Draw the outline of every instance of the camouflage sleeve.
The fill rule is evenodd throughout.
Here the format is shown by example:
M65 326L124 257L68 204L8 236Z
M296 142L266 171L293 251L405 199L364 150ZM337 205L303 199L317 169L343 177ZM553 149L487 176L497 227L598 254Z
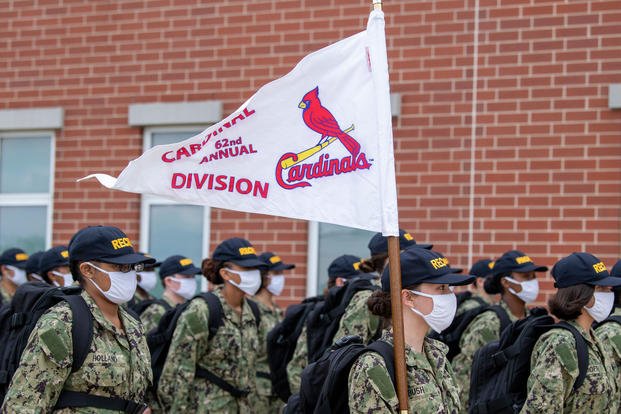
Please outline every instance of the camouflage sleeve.
M463 302L462 303L458 308L455 316L457 316L469 310L471 310L481 306L479 302L473 299L468 299Z
M70 374L73 355L73 350L71 334L71 312L68 306L61 304L40 318L30 336L21 358L19 366L13 377L2 407L2 413L46 413L51 412L63 388L65 381Z
M201 353L205 352L208 348L208 308L205 302L201 300L194 300L179 318L171 343L159 382L157 391L159 400L163 407L165 412L190 412L192 407L196 404L192 391L197 362Z
M531 357L531 370L527 385L527 397L524 405L520 413L546 413L555 414L563 412L564 402L572 391L574 381L578 374L578 365L574 339L569 332L554 330L543 335L536 344Z
M303 328L297 342L295 351L291 360L287 366L287 374L291 392L295 394L299 391L301 383L301 375L308 362L308 354L307 341L306 328Z
M394 387L381 356L373 352L367 352L358 359L351 368L349 376L348 397L349 408L351 413L367 414L374 413L397 413L398 401Z
M148 332L157 327L159 321L166 311L166 310L161 304L154 303L147 307L144 311L140 316L140 319L143 325L144 332Z
M353 297L346 309L345 313L341 319L339 325L339 329L334 337L334 342L343 337L349 335L358 335L363 338L363 343L367 344L375 334L379 326L380 321L378 316L371 314L367 306L367 301L373 291L360 291Z
M499 338L500 322L494 312L489 311L481 314L474 319L472 321L464 331L460 340L460 354L456 355L452 361L452 365L455 375L456 383L460 390L459 397L461 404L461 412L467 412L469 396L471 370L474 355L476 351L488 343Z

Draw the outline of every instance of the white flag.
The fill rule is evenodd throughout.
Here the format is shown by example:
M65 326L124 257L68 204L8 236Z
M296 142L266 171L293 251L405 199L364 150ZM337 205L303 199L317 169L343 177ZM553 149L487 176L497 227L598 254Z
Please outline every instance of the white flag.
M106 174L93 174L83 179L95 177L106 187L131 192L156 195L183 203L204 205L234 210L325 222L380 232L386 235L398 235L398 220L387 61L384 32L384 17L382 11L372 11L366 30L304 57L290 73L262 87L234 113L197 135L179 143L153 147L129 164L116 179Z

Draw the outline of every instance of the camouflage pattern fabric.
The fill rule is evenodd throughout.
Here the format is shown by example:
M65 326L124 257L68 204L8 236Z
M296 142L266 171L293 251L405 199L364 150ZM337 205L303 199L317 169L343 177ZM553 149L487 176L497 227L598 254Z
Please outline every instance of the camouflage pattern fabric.
M140 316L141 321L143 324L145 332L148 332L157 327L158 324L161 318L167 310L161 303L155 302L146 308ZM162 300L169 304L173 309L176 305L166 297L162 295Z
M308 364L308 345L307 341L306 326L302 330L297 342L295 350L291 360L287 366L287 374L291 392L294 394L299 392L301 381L301 373Z
M473 294L470 298L463 301L458 308L456 312L456 316L457 316L469 310L474 309L480 306L482 305L475 299L473 298L479 298L485 302L486 304L490 305L492 304L483 297L479 295Z
M235 312L224 298L221 287L212 292L220 299L223 310L223 326L219 327L216 335L210 341L208 328L209 308L203 299L194 299L179 319L163 369L158 388L158 398L165 413L256 413L256 357L259 344L258 331L253 314L247 302L243 302L241 315ZM250 392L246 397L236 398L216 385L195 375L197 365L212 372L232 385Z
M616 371L616 379L615 383L617 384L619 396L615 399L619 403L619 398L621 398L621 325L614 322L609 322L602 325L595 330L596 335L600 343L601 343L608 348L614 361L614 367ZM616 308L611 315L621 316L621 308ZM621 407L618 407L616 411L621 413Z
M9 304L11 301L12 297L0 283L0 295L2 302L2 304Z
M520 413L555 413L611 413L616 411L619 398L616 381L616 371L611 353L596 337L593 331L586 332L574 321L570 321L587 340L589 364L586 378L582 386L573 392L573 384L579 373L575 340L571 332L560 329L554 329L542 335L535 345L531 358L531 371L528 381L528 393L526 401Z
M473 358L476 351L488 343L500 338L500 321L494 311L485 311L472 320L472 321L464 331L460 339L460 354L456 355L452 361L452 365L454 370L457 383L460 389L460 400L462 405L460 412L467 413L469 397L470 379ZM514 322L518 320L511 312L505 302L501 300L499 304L507 313L511 321Z
M371 313L368 308L367 301L373 292L369 290L363 290L355 294L348 305L339 323L339 329L334 337L333 342L335 342L340 338L350 335L358 335L363 339L363 343L368 344L379 329L380 317Z
M90 309L94 319L94 329L91 347L82 368L75 373L71 373L73 351L71 334L72 314L69 305L63 302L53 307L40 318L28 341L17 370L13 378L2 408L2 413L51 413L62 390L81 392L110 397L118 397L139 402L145 402L145 393L152 380L149 352L141 324L119 306L119 315L126 332L121 331L105 318L93 300L85 291L81 293ZM88 408L67 408L54 412L59 413L113 413L117 411Z
M256 413L278 413L283 404L280 399L272 394L272 385L270 379L258 376L259 373L268 374L269 376L270 371L267 356L267 335L274 327L278 323L282 320L283 312L280 308L276 306L272 309L258 301L256 301L261 313L261 323L259 327L259 349L257 357L257 376L256 380L257 392L257 396Z
M426 338L423 345L423 353L417 353L406 344L406 365L408 382L409 412L420 414L457 413L459 406L459 395L451 365L446 356L448 347L441 342ZM400 413L395 388L389 375L382 357L374 352L366 352L353 364L349 377L349 405L351 413ZM393 344L392 331L386 330L381 337L382 341Z

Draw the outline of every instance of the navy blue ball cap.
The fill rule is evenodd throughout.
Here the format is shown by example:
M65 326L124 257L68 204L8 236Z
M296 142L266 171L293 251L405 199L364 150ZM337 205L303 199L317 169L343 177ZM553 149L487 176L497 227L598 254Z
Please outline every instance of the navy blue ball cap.
M142 252L138 252L138 254L140 254L148 258L152 258L157 261L156 262L151 264L145 264L144 269L145 270L153 270L153 269L161 266L162 262L158 261L153 256L148 253Z
M551 273L555 281L555 287L562 288L582 284L601 286L610 286L612 287L621 286L621 278L611 276L603 262L598 258L590 253L582 252L577 253L575 252L558 261L554 266Z
M388 251L388 239L380 233L376 233L371 239L368 244L368 247L372 256L384 253L385 255ZM400 228L399 233L399 238L400 250L404 250L410 247L414 246L420 248L426 249L430 249L434 246L431 244L417 244L412 235L408 232Z
M472 275L482 278L484 278L493 272L493 270L495 263L492 259L483 259L474 263L469 272Z
M213 252L212 259L225 262L230 262L242 267L255 268L253 267L265 268L268 266L261 260L258 257L255 249L249 241L239 237L228 239L219 244Z
M548 270L548 266L541 266L534 263L530 257L521 251L517 250L513 250L506 252L494 262L492 273L494 275L509 273L513 272L526 273L533 271L538 272L544 272Z
M295 268L295 264L290 264L284 263L280 257L272 252L264 252L257 257L261 260L266 264L269 271L280 271L289 270Z
M42 251L38 251L32 254L31 254L27 260L25 269L27 274L36 273L34 274L39 274L40 270L39 265L41 256L45 253Z
M174 255L169 257L161 263L159 270L160 277L162 278L173 275L177 274L188 275L194 275L201 274L201 269L195 266L194 265L192 259L182 255Z
M610 272L610 275L613 277L621 277L621 260L618 260L614 266L612 268Z
M42 275L55 268L62 266L69 266L69 254L67 246L56 246L44 252L40 259L39 266L39 270L41 271Z
M95 260L107 263L118 264L151 264L156 262L155 259L144 256L135 252L131 242L125 233L116 227L108 226L93 226L80 229L72 238L68 247L70 261L84 261Z
M26 265L29 255L19 248L9 248L3 252L0 256L0 265L8 265L16 267L21 269L25 269Z
M338 257L332 261L328 268L328 276L330 279L334 279L338 277L347 279L351 277L361 275L362 273L359 269L361 261L361 258L353 255L343 255Z
M443 284L447 284L453 286L466 285L472 283L477 276L456 274L456 269L451 267L449 261L440 253L432 250L411 248L404 251L400 254L401 277L402 287L406 287L422 283ZM381 282L383 291L390 292L390 267L387 265L382 274Z

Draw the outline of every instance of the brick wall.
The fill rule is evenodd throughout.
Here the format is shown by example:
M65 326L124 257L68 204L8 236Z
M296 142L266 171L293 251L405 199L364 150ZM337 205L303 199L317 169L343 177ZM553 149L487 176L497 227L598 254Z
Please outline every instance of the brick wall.
M370 8L368 0L223 0L219 2L190 0L111 1L65 0L10 0L0 16L0 109L57 106L65 108L65 128L57 134L53 229L55 243L66 242L73 232L87 224L102 223L117 224L137 240L139 229L139 196L105 190L93 182L76 184L74 180L93 170L116 174L142 149L142 130L128 126L127 106L134 103L223 100L225 114L234 110L261 85L288 72L303 55L362 29ZM537 261L550 265L561 256L576 250L590 250L612 264L620 254L621 113L607 109L607 85L621 82L621 1L480 0L480 22L477 97L474 257L495 256L510 248L521 247ZM473 58L474 0L386 0L387 32L392 91L402 94L402 116L394 119L401 224L419 240L432 242L457 265L467 266ZM285 303L304 295L307 243L306 222L215 210L212 214L212 242L237 234L250 238L260 249L272 249L298 265L283 298Z

